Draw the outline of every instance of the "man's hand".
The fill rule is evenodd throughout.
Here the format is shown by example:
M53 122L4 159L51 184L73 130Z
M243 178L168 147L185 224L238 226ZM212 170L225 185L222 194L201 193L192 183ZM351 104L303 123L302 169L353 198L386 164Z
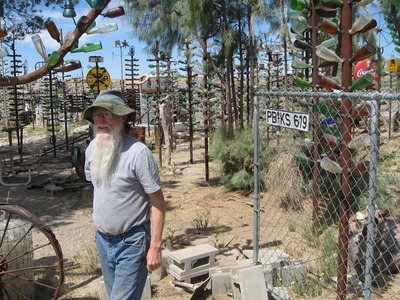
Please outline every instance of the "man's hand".
M160 267L162 263L162 256L161 249L158 249L150 248L147 255L147 269L150 274L153 270L154 271Z

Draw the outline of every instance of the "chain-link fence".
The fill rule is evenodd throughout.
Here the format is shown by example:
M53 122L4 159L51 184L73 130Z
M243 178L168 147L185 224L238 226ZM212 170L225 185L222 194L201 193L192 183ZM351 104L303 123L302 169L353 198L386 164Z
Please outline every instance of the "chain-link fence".
M285 90L258 93L254 105L255 134L254 173L254 235L255 247L253 261L264 263L265 273L270 275L266 282L273 287L284 288L292 299L341 299L363 297L367 299L400 299L400 163L399 126L400 94L388 91L380 93L366 93L302 92Z

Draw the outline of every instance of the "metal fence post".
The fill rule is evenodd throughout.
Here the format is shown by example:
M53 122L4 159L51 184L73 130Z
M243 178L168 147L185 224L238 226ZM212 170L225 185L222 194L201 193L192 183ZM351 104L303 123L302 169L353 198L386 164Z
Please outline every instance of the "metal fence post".
M259 207L259 189L260 185L259 180L259 174L260 170L259 169L260 165L259 160L259 97L255 95L254 100L254 128L253 126L254 134L254 180L253 203L253 260L253 264L257 266L258 260L259 236L259 217L260 219L259 212L260 212Z
M365 299L367 300L371 299L372 292L371 288L372 284L373 276L372 272L373 262L374 231L375 227L375 200L377 189L377 184L376 180L377 174L378 142L378 129L379 124L378 113L378 103L375 99L370 102L371 112L371 132L370 155L369 185L368 217L367 226L366 260L365 271L365 283L364 287L365 293Z

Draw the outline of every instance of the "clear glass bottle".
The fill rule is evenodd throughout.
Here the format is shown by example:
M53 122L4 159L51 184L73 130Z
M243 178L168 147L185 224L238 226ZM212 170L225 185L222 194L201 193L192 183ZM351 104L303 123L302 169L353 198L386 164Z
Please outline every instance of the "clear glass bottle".
M355 20L350 30L349 31L350 34L353 34L359 31L363 28L370 22L372 21L372 16L367 10L367 12Z
M43 43L43 42L38 34L36 34L31 37L31 38L34 44L36 49L40 55L41 55L45 62L48 58L47 56L47 52L45 47Z
M322 42L321 43L320 45L325 47L328 48L332 48L336 46L337 46L339 41L337 36L332 38L331 38Z
M328 61L332 61L340 63L344 62L343 61L335 52L321 45L318 45L316 48L316 55L321 58Z
M87 32L88 35L93 34L102 34L107 33L118 30L118 26L116 22L114 22L112 23L104 24L96 28L91 29L88 31Z
M292 62L292 68L299 69L303 69L312 68L313 66L298 59L293 59Z

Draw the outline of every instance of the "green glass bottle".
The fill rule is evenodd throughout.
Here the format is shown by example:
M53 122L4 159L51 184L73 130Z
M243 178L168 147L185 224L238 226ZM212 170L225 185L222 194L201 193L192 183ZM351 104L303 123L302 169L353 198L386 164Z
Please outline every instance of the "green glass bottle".
M303 10L309 7L309 4L304 0L290 0L290 7L292 10L299 11Z
M305 80L297 79L297 78L293 80L293 85L297 87L306 88L313 88L314 86L309 82Z
M373 82L373 75L370 73L366 73L361 77L354 81L353 82L349 89L350 91L366 89L365 88L368 86Z
M102 48L102 43L100 42L96 42L92 43L88 43L81 46L71 51L71 53L83 52L85 53L94 51L103 49Z
M47 62L46 66L49 70L57 66L61 60L61 54L57 51L53 51L50 55L47 60Z

